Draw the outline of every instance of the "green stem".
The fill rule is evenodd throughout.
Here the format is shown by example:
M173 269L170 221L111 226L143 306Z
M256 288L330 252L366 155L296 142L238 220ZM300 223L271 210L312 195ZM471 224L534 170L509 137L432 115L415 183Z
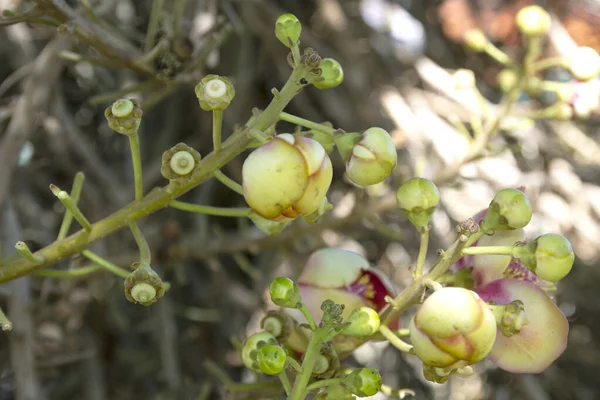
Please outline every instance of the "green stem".
M198 167L186 181L176 185L168 185L153 190L145 197L139 201L134 202L92 225L92 232L82 230L60 241L55 242L38 251L39 256L44 257L44 262L38 264L22 259L12 260L0 267L0 283L12 280L26 275L37 269L51 265L63 259L83 251L92 243L109 235L127 226L130 221L139 219L168 206L169 202L181 196L202 183L212 177L214 172L242 153L253 140L246 132L251 129L265 130L272 126L277 120L278 116L302 87L298 82L308 74L305 68L298 68L292 72L290 77L280 92L278 97L272 100L268 107L242 129L236 131L223 143L222 150L217 153L211 153L202 159Z
M307 386L306 391L311 391L328 386L339 384L342 382L342 378L332 378L330 379L325 379L318 381L315 382Z
M537 73L547 69L555 67L564 68L568 68L568 61L563 57L549 57L551 58L546 58L535 63L531 67L531 72Z
M124 269L123 269L89 250L83 250L81 253L82 255L91 261L104 268L116 275L125 279L129 277L130 273Z
M25 242L20 241L15 244L15 248L18 253L26 260L33 263L38 264L40 264L44 262L44 257L39 255L34 255L29 248Z
M149 52L154 46L157 32L159 24L162 11L163 5L164 0L153 0L150 18L147 30L145 45L145 52Z
M474 243L477 241L486 234L486 228L485 230L481 225L479 231L472 235L467 241L465 245L465 247L470 247Z
M302 303L299 309L301 312L305 317L310 327L313 332L316 331L317 328L313 318L305 304Z
M6 316L1 307L0 310L0 328L4 331L8 331L12 330L12 323Z
M141 157L139 137L137 133L127 136L129 137L132 160L134 173L135 195L136 201L140 201L143 197L143 191L142 168Z
M240 195L243 195L243 189L242 185L241 185L230 178L223 173L219 170L215 170L213 174L215 178L221 182L221 183Z
M414 354L414 350L413 346L407 343L402 340L391 331L388 327L384 325L380 325L379 331L392 345L402 352L410 354Z
M97 271L103 267L96 265L91 265L89 266L65 271L53 270L44 270L44 269L36 271L34 274L40 276L58 278L75 278L91 274Z
M66 208L84 229L89 232L91 231L92 227L91 223L87 219L80 210L75 202L68 193L62 190L55 185L51 184L50 189L53 193L63 204Z
M423 273L423 269L426 258L428 248L429 238L429 229L425 226L420 233L420 247L418 255L416 268L415 271L415 277L420 277Z
M213 116L213 145L215 153L221 150L221 138L222 124L223 110L213 110L212 114Z
M279 374L279 378L281 382L287 396L291 395L292 387L290 381L285 370L284 370Z
M293 115L282 111L279 115L279 119L285 121L289 122L296 125L302 126L309 129L318 131L332 136L336 133L336 129L318 123L299 117Z
M173 15L173 33L176 37L180 35L181 20L183 16L185 10L186 0L175 0L175 4L174 4L172 13Z
M300 53L300 49L298 43L295 43L291 49L294 65L295 68L298 68L300 65L301 56Z
M251 214L252 210L249 208L227 208L217 207L202 205L193 204L175 200L174 200L169 203L170 207L185 211L205 214L217 216L232 217L247 217Z
M130 229L133 235L139 249L140 255L140 263L147 266L151 266L151 252L148 244L144 236L140 230L136 222L135 221L130 223Z
M514 246L477 246L475 247L463 248L462 252L463 255L482 255L480 254L489 255L511 255L512 257Z
M302 367L294 358L290 357L288 357L287 361L292 367L297 374L302 372Z
M78 172L75 176L72 187L71 191L70 196L76 206L80 198L82 188L85 176L82 172ZM57 240L61 240L65 238L68 232L71 225L73 219L73 215L69 209L67 209L64 215L62 223L58 233Z
M327 334L329 329L327 326L313 331L305 353L302 365L302 373L296 376L292 390L292 393L288 400L304 400L307 385L309 381L322 345L324 338Z
M505 53L495 46L495 45L488 41L488 42L484 50L489 56L501 64L509 68L514 68L515 66L513 60Z

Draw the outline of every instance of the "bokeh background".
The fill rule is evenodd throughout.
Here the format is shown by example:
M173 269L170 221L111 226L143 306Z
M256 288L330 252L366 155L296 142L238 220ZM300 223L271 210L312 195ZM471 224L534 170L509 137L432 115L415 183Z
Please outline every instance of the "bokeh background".
M80 206L91 221L99 220L133 200L133 180L127 139L108 129L103 109L121 95L140 99L145 114L140 128L145 188L166 184L160 173L161 153L182 140L206 155L211 149L211 114L200 110L192 88L208 72L231 77L238 95L224 114L224 133L249 119L253 107L265 108L271 97L271 88L282 86L290 72L285 50L272 33L276 17L292 11L303 23L301 43L341 62L346 78L340 87L324 92L308 86L287 108L289 113L351 131L362 131L374 125L388 129L399 151L399 166L386 183L363 190L345 180L342 159L333 155L335 174L329 200L336 205L316 226L298 221L278 236L266 237L246 221L163 210L144 219L141 224L153 250L156 270L174 286L167 296L148 308L126 302L121 279L103 272L72 280L33 276L0 285L0 304L13 322L13 332L0 332L0 399L133 399L248 399L277 397L228 392L206 368L206 361L219 365L234 381L247 382L253 377L245 371L233 346L255 328L267 304L264 292L269 280L280 273L295 276L312 250L327 245L356 250L387 272L401 289L409 282L408 266L416 259L418 236L395 206L395 188L416 171L439 182L443 202L433 219L434 232L428 264L435 260L435 249L446 247L454 238L454 226L486 206L498 188L524 186L536 210L527 234L558 232L570 238L578 257L572 273L559 284L556 300L571 323L568 348L556 363L539 375L513 375L482 362L472 378L457 378L442 386L424 381L418 361L382 344L363 346L349 362L379 368L387 385L415 390L416 399L600 399L597 371L600 366L600 271L598 267L600 236L600 139L597 115L584 122L529 121L516 116L536 103L523 98L479 159L462 166L469 140L451 122L460 118L468 127L482 111L477 100L453 89L451 73L460 67L474 70L480 92L494 111L501 95L495 80L500 67L484 55L466 52L461 43L465 30L478 26L509 55L519 58L525 50L513 22L515 12L530 0L302 0L156 0L0 1L0 151L0 231L4 250L21 239L36 250L54 241L64 209L48 189L50 183L69 189L76 171L84 171L86 178ZM547 56L566 54L576 45L600 48L600 2L593 0L538 1L553 14L553 26L547 42ZM92 249L125 268L138 254L133 239L125 229L93 245ZM184 200L223 207L244 205L242 198L212 179L186 195ZM153 61L140 65L152 5L163 6ZM240 182L243 155L224 167L225 173ZM51 268L66 270L86 264L75 256ZM565 81L570 77L552 70L548 78ZM278 132L292 131L295 127L280 122Z

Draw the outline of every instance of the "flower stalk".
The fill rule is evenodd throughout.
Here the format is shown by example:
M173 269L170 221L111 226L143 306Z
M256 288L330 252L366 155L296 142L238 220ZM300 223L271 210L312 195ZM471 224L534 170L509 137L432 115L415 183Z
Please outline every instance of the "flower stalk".
M75 176L72 187L71 191L70 196L74 204L77 205L80 198L82 187L85 179L85 175L81 172L78 172ZM61 240L65 238L68 232L72 222L73 218L73 214L68 208L64 215L62 223L58 233L57 240Z
M53 193L63 204L71 214L86 231L90 232L92 228L91 224L79 209L77 205L75 200L66 192L62 190L55 185L51 184L50 189Z

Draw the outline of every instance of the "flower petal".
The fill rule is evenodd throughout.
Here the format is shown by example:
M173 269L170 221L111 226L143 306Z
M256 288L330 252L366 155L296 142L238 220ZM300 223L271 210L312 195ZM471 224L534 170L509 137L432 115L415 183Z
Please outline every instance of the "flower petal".
M497 279L502 278L503 273L511 261L511 256L505 255L477 255L473 257L473 279L476 287L480 286ZM497 231L494 235L482 237L478 242L478 246L511 246L518 242L525 240L525 232L521 229L514 229L516 230Z
M323 288L340 288L348 286L355 282L360 276L362 271L370 268L368 261L357 253L337 248L324 248L316 251L311 255L307 261L304 269L298 280L299 285L305 284Z
M524 304L525 314L528 324L523 327L519 333L509 337L505 337L499 332L489 358L502 369L517 373L537 373L541 372L554 362L563 352L566 347L569 328L568 322L560 310L545 293L533 283L515 279L499 279L488 284L478 290L480 297L486 301L502 305L507 304L514 300L521 300Z

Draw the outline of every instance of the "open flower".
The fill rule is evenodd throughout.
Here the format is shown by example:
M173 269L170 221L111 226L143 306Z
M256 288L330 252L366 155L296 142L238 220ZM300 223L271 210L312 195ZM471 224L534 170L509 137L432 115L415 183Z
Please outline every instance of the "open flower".
M346 320L354 310L363 307L369 307L376 311L383 309L387 304L385 300L385 296L394 296L395 292L388 278L380 271L370 266L367 260L357 253L337 248L326 248L315 251L309 258L302 273L298 279L302 300L317 323L322 319L321 303L328 299L345 306L342 316ZM335 349L340 355L347 354L356 348L360 340L340 333L334 340ZM307 337L310 333L306 331L304 337L299 336L302 332L292 335L287 343L296 351L303 352L307 341ZM307 322L299 311L285 309L302 324Z

